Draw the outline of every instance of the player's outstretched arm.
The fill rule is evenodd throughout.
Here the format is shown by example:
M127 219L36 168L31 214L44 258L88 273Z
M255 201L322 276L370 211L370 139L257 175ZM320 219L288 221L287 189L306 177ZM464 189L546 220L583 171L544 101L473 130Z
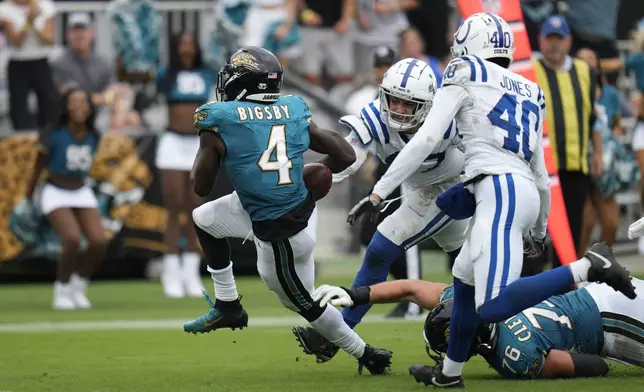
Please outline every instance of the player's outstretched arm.
M214 132L204 131L200 133L200 146L191 171L190 177L193 188L196 194L201 197L207 197L213 189L216 182L217 176L220 166L221 159L225 154L226 150L225 145L219 136Z
M353 148L338 131L323 129L313 122L309 124L310 144L310 149L321 154L328 155L319 162L331 169L332 173L340 173L352 165L356 160L356 155Z
M581 378L600 377L608 374L609 368L605 361L599 355L588 354L572 353L560 350L551 350L547 355L541 371L538 378Z
M312 297L315 301L320 301L322 306L329 302L333 305L337 306L350 307L369 304L404 302L413 302L425 309L432 310L440 301L440 297L447 285L442 283L436 283L419 280L395 280L397 281L386 282L368 287L356 287L349 289L342 287L323 285L317 288Z
M422 163L442 139L445 131L467 98L469 94L463 87L456 85L448 85L439 89L434 99L434 103L425 121L411 141L405 145L386 172L374 187L373 193L382 200L389 196L399 185L419 169Z

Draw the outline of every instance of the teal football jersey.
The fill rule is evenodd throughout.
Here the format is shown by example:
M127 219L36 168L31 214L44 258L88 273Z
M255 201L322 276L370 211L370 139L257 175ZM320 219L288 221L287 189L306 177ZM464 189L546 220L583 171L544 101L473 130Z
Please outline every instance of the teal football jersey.
M308 129L311 116L308 106L300 96L284 96L272 104L233 101L208 103L198 108L195 114L195 127L199 130L212 130L219 134L226 146L226 153L222 162L222 167L230 177L241 202L253 222L274 220L298 207L309 195L303 180L303 153L309 149L310 139Z
M583 288L559 296L555 296L496 325L496 340L495 353L486 359L490 366L505 378L533 378L539 375L543 366L546 354L552 349L594 354L600 353L604 343L604 337L600 312L596 303L588 292ZM441 301L453 298L453 286L448 286L441 296Z

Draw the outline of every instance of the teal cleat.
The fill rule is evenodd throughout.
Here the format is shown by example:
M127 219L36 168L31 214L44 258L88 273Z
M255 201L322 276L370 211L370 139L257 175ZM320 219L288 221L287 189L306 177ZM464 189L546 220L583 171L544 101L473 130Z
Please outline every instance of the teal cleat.
M206 291L202 291L203 294L210 307L210 310L197 319L184 324L184 332L196 334L199 333L207 333L218 329L229 328L233 330L247 327L248 321L248 315L239 302L242 297L232 302L226 302L217 300L214 302Z

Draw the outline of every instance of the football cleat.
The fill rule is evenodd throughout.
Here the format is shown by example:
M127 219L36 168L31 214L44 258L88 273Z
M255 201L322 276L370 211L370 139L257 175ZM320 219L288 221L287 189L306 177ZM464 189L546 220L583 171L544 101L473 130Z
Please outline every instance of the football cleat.
M591 246L585 256L590 262L591 266L588 272L588 282L594 282L605 283L617 291L621 292L627 297L631 299L636 298L635 289L632 284L629 272L616 261L611 248L604 243L598 243Z
M296 338L300 346L307 355L315 355L317 363L324 363L329 361L336 355L340 348L328 340L313 328L300 325L296 325L291 329Z
M432 385L436 387L447 388L464 388L464 382L462 376L449 377L444 375L441 370L440 366L433 366L418 364L409 366L409 374L413 376L417 383L423 383L427 386Z
M390 350L375 348L367 344L362 357L358 359L358 374L362 374L363 367L366 367L372 375L382 375L387 373L391 365L391 359L393 354Z
M219 301L213 302L210 296L203 290L203 294L211 309L200 317L194 320L184 324L184 332L196 334L197 333L207 333L219 329L229 328L233 330L247 327L248 321L248 316L246 312L240 304L241 295L236 301L228 302Z

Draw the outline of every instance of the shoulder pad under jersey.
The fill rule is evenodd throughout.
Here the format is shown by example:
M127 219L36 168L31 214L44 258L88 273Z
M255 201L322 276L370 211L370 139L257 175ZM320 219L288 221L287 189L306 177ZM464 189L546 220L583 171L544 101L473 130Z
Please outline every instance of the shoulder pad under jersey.
M354 115L347 115L340 118L339 123L346 125L349 129L357 134L362 144L366 145L370 143L373 139L366 125L362 119Z
M199 131L204 130L214 130L219 127L224 123L228 122L235 114L235 108L230 104L233 102L220 102L214 101L202 105L198 108L196 110L193 116L195 128Z
M450 62L446 68L443 77L443 86L450 85L458 85L465 86L469 84L480 83L486 83L488 79L488 73L483 60L475 56L461 56L450 61Z

